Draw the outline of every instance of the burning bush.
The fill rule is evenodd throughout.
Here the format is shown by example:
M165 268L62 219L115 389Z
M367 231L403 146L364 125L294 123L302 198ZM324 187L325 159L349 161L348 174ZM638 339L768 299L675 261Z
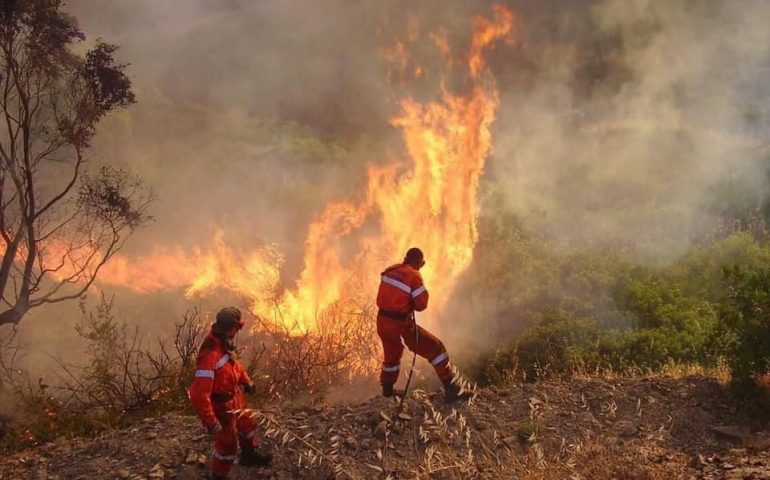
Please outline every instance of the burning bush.
M336 303L317 316L313 325L309 325L307 330L297 333L293 325L282 322L272 322L256 317L259 321L255 335L250 340L255 352L251 357L248 368L251 374L258 379L263 379L262 388L264 394L275 399L290 398L321 399L329 387L363 376L371 376L378 365L379 352L373 344L375 322L374 317L376 313L372 303L360 305L354 301Z

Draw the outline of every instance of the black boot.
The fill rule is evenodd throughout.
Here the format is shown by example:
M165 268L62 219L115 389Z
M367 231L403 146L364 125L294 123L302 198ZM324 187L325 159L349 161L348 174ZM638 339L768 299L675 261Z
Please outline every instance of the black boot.
M256 449L252 446L247 444L241 446L241 450L239 464L243 466L268 466L272 463L273 457L272 453L268 452L263 452Z
M444 381L445 397L445 402L450 403L458 401L467 401L473 396L473 392L465 391L460 394L460 387L451 380L447 380L449 381Z
M210 473L210 475L208 478L211 480L228 480L228 476L226 475L219 475L212 473Z
M404 390L398 389L394 389L394 384L382 384L382 392L383 396L388 397L398 396L399 397L403 397L405 393Z

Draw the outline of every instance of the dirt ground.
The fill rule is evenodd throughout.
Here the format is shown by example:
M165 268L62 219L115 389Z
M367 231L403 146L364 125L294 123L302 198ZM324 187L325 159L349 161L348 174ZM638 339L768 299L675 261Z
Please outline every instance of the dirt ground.
M657 377L541 383L479 390L471 404L445 405L440 393L415 390L406 401L404 410L399 416L397 401L377 397L356 405L299 407L243 412L261 418L265 447L274 450L275 463L269 468L233 467L232 479L408 479L498 479L770 479L769 437L766 426L749 408L727 394L716 380L702 377L679 379ZM95 438L63 439L0 459L0 479L206 479L206 462L211 443L194 416L169 415L146 420L126 430L106 432Z

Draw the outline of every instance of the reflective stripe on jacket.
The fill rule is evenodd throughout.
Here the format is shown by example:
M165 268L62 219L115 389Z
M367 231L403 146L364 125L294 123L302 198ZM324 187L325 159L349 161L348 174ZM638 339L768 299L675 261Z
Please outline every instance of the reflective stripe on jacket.
M237 398L239 393L239 386L251 383L251 381L247 373L239 362L230 356L221 339L212 332L210 332L203 343L198 356L194 380L188 391L191 402L204 426L210 427L216 424L217 420L212 402L212 393L223 394L229 394L233 398Z
M429 295L418 270L407 264L395 264L381 273L381 281L377 297L377 306L383 310L394 313L408 315L415 311L422 311L427 308Z

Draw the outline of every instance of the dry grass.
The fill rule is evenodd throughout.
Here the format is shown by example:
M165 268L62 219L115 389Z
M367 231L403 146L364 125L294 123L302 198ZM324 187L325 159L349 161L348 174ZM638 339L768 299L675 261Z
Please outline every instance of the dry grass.
M294 473L302 478L372 479L391 480L406 479L423 480L497 479L570 480L591 479L665 480L693 478L687 454L669 451L661 445L665 432L659 432L625 441L610 433L584 428L572 436L558 436L549 431L546 405L536 394L528 398L526 405L527 413L515 426L500 424L491 429L478 428L477 421L479 414L474 403L453 408L442 403L435 394L416 389L409 400L409 409L399 418L396 403L389 413L382 411L377 417L380 436L371 451L355 454L347 450L344 444L353 431L346 425L328 422L326 431L320 434L308 423L290 425L283 423L270 414L260 415L266 437L272 438L282 456L291 456L295 465Z
M555 368L549 364L541 364L535 365L535 376L528 375L525 368L520 364L517 355L516 349L506 353L510 361L510 367L503 369L495 368L495 357L491 360L483 374L493 385L504 386L510 386L543 381L565 381L598 379L611 380L622 378L655 377L668 377L680 379L692 376L702 376L716 379L720 384L725 385L729 384L732 378L729 366L723 358L713 366L706 366L695 363L682 363L670 358L659 368L638 367L633 365L620 369L614 367L608 362L598 365L590 365L576 358ZM770 374L766 383L770 384ZM503 355L500 351L495 355Z

